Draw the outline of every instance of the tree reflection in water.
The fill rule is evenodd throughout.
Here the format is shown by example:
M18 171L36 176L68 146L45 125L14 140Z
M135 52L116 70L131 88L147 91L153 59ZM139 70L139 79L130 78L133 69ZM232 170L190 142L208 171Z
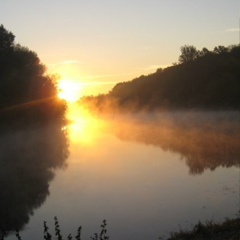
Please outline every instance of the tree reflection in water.
M134 141L162 148L164 150L173 152L179 154L189 168L190 175L202 174L207 169L214 170L220 166L224 167L239 166L240 162L240 112L197 112L193 113L189 112L173 112L154 115L154 118L142 116L141 115L136 118L124 120L123 119L119 125L119 122L115 122L115 126L111 127L120 139Z
M54 170L58 168L62 168L66 166L66 160L68 156L68 147L67 134L59 124L45 127L41 127L37 129L30 128L16 131L5 131L0 137L0 190L1 194L0 201L0 228L8 232L18 230L22 230L29 221L30 215L33 215L35 209L41 206L44 202L49 194L49 183L54 177Z

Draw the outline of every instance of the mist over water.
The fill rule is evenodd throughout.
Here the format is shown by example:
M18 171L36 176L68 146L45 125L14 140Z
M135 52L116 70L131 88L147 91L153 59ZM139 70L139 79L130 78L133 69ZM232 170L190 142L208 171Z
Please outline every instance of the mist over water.
M189 173L194 175L203 173L205 169L209 169L213 170L219 166L227 167L234 166L239 166L240 142L240 113L236 111L228 112L219 111L217 112L183 112L167 112L147 114L138 114L122 118L120 117L121 121L117 120L112 122L113 126L114 132L118 138L124 141L133 141L144 144L159 147L163 150L179 154L189 168Z
M180 225L183 229L189 229L199 221L213 220L222 221L227 217L233 218L239 209L240 112L180 112L154 112L150 113L122 114L117 113L101 115L87 111L75 105L70 109L69 116L71 122L68 128L69 145L57 145L50 135L45 135L51 143L50 148L45 147L38 152L23 156L23 159L35 159L38 163L37 156L45 152L44 158L49 162L51 154L61 157L60 166L67 165L63 170L54 171L55 178L45 176L46 191L40 204L35 204L29 216L34 213L22 235L24 239L42 239L42 222L46 220L53 231L53 216L58 216L64 237L70 233L75 234L78 226L83 225L83 239L88 239L98 230L103 219L107 219L109 239L156 239L164 235L168 236L171 231L177 231ZM13 198L18 200L18 189L14 191L10 189ZM30 191L23 194L29 198L38 199ZM31 149L35 149L34 141L26 143ZM40 189L35 182L31 180L31 188ZM63 151L54 149L53 145L62 146ZM70 153L68 159L66 154L69 148ZM50 166L45 169L55 169ZM9 171L9 175L16 176ZM50 170L44 170L45 174Z

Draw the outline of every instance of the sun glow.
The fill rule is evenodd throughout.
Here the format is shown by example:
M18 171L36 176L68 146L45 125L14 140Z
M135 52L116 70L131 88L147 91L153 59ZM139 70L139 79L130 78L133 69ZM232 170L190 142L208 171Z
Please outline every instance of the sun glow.
M94 144L94 143L98 138L99 134L103 129L105 125L104 122L99 119L94 118L89 112L81 107L76 103L73 103L68 106L68 116L67 116L70 121L70 123L68 126L68 132L70 140L73 143L80 143L84 145L89 145Z
M82 88L81 83L77 82L78 81L68 80L60 80L58 84L59 91L58 96L61 99L63 99L67 101L68 102L76 102L81 96Z

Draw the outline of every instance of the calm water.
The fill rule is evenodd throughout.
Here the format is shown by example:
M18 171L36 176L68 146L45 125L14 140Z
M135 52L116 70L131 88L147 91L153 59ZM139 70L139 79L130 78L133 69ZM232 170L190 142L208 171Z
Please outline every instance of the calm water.
M157 239L162 235L168 236L171 231L190 228L200 220L204 222L208 220L221 221L228 217L235 217L239 209L239 203L240 175L239 171L240 151L240 112L197 113L181 112L154 114L138 114L134 115L95 117L73 106L68 113L73 122L66 128L55 126L29 131L15 132L2 134L0 141L1 187L1 225L10 230L25 227L21 235L23 239L43 239L43 221L47 221L49 228L53 230L54 215L58 217L64 238L70 233L74 236L79 225L83 227L83 239L89 239L94 233L99 231L102 220L107 219L107 228L111 240L134 240ZM16 239L13 235L7 239Z

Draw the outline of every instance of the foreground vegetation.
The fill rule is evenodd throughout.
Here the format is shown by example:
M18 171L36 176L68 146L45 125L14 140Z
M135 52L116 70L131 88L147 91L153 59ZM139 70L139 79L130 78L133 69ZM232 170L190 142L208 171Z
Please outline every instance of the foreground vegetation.
M57 217L54 217L54 233L51 234L46 222L44 220L43 226L44 224L44 234L43 238L46 240L54 240L52 239L62 240L64 239L62 234L61 231L58 219ZM98 233L93 233L95 234L91 237L89 238L92 240L108 240L109 238L109 236L107 236L107 223L104 219L100 227L100 232ZM69 240L75 239L77 240L81 240L82 238L81 236L82 232L82 228L81 226L77 229L77 233L74 237L70 234L68 235L66 239ZM0 240L5 240L8 234L6 231L2 230L0 232ZM17 240L23 240L18 230L15 234Z
M85 105L90 108L100 111L118 110L125 111L136 111L161 109L165 110L188 109L201 109L205 110L222 109L240 110L240 45L234 45L227 47L221 46L215 47L212 52L206 48L198 50L193 46L182 46L179 61L171 66L164 69L159 69L154 73L147 76L141 76L133 80L116 84L108 94L104 95L86 97L81 100L81 104Z
M200 222L194 226L192 230L187 231L181 230L178 232L174 232L170 234L171 236L167 238L163 237L159 237L159 240L240 240L240 219L239 217L235 219L227 219L222 223L214 223L213 221L209 221L204 224ZM51 234L46 222L44 222L44 234L43 238L46 240L50 240L54 239L61 240L65 239L62 234L59 223L57 217L54 217L54 233ZM93 240L108 240L111 238L107 234L107 223L104 219L101 225L99 233L95 233L90 239ZM69 234L66 239L69 240L75 239L80 240L82 239L82 225L77 230L76 234L73 238L72 234ZM0 240L4 240L7 236L7 234L3 229L0 233ZM17 240L23 240L19 232L17 230L15 234Z
M166 239L169 240L221 240L239 240L240 238L240 218L235 218L237 219L227 219L221 224L215 223L211 221L204 224L203 225L200 221L192 230L189 231L185 231L181 230L178 232L172 233L170 238Z

